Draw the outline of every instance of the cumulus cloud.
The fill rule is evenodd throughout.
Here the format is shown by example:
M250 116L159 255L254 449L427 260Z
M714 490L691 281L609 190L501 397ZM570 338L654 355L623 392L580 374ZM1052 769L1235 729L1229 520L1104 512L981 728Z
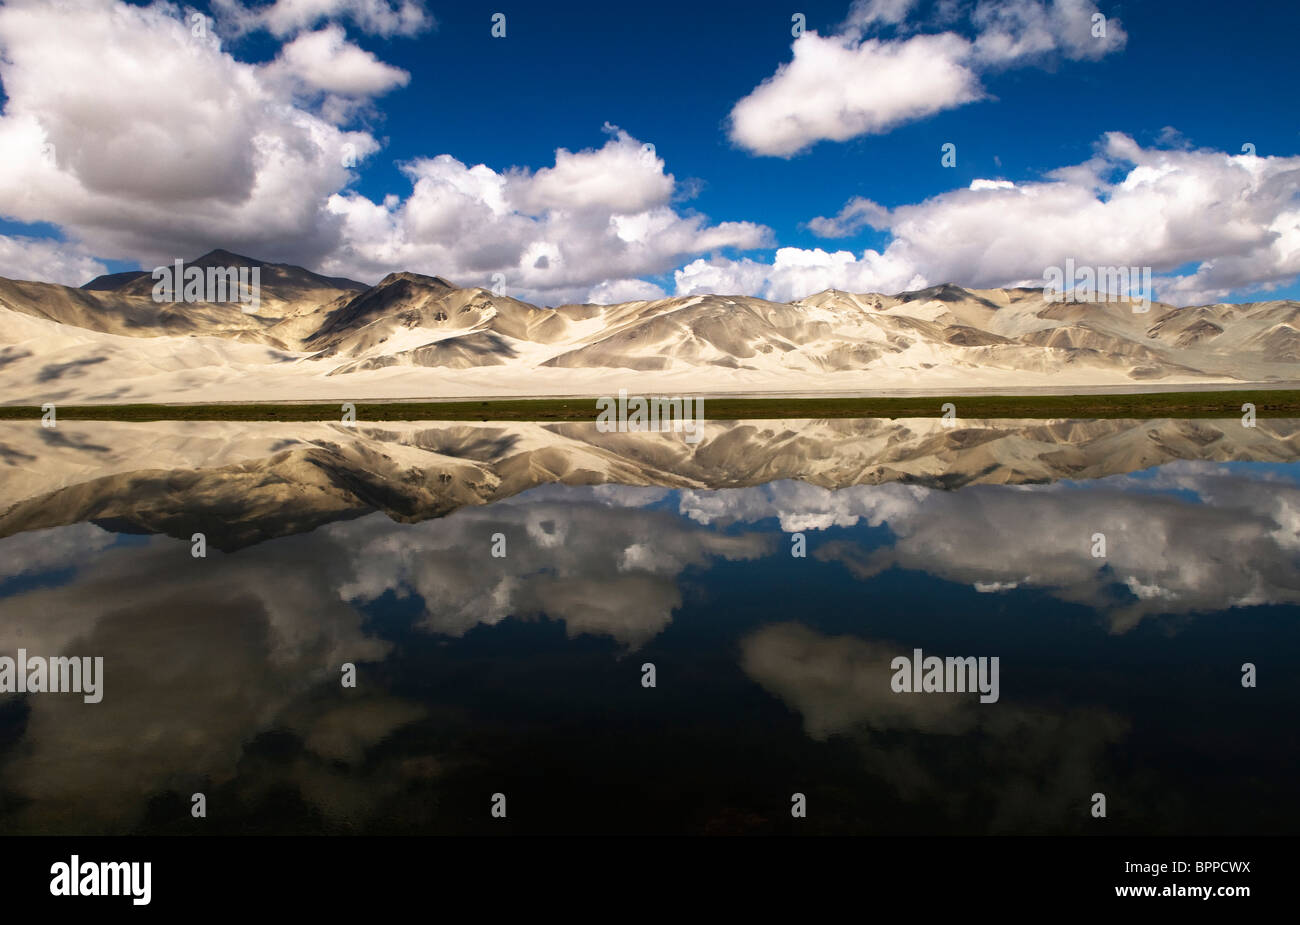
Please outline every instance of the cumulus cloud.
M1014 189L1016 185L1013 181L982 179L977 178L972 181L968 188L975 191L985 190L1006 189Z
M328 272L369 278L399 267L434 270L461 285L495 285L499 273L509 294L551 302L604 300L612 291L633 292L640 298L658 297L659 288L634 278L667 272L689 255L756 248L770 244L770 230L751 222L708 223L704 216L678 212L671 204L677 182L654 151L615 126L607 126L610 137L601 148L574 152L558 149L554 165L533 172L522 168L498 171L485 165L468 166L450 155L419 159L403 167L414 188L404 201L391 196L379 204L357 194L333 196L330 207L343 221L345 245L323 265Z
M219 247L370 281L402 268L442 275L461 285L499 285L513 296L546 303L662 298L665 289L645 278L674 272L674 293L721 292L790 300L824 289L896 292L951 280L967 286L1040 285L1045 268L1064 264L1153 267L1159 298L1179 304L1224 300L1242 291L1284 285L1300 274L1299 159L1140 147L1125 135L1106 135L1095 158L1029 182L992 179L891 209L855 196L836 215L810 219L807 229L825 238L847 238L871 226L892 238L881 250L781 248L762 260L742 253L774 245L772 231L753 221L713 221L680 205L691 184L679 182L652 148L613 126L600 147L556 150L554 162L539 169L466 163L447 153L406 162L409 194L369 198L348 190L357 166L380 149L375 136L343 128L374 97L405 84L410 76L347 40L341 20L377 34L404 35L429 25L419 5L371 0L287 0L254 8L230 2L218 6L219 19L290 39L269 64L236 61L213 34L194 36L188 16L172 5L130 6L111 0L72 0L56 5L17 0L0 8L0 78L7 98L0 119L0 217L56 224L67 244L12 237L0 241L0 274L78 284L102 271L105 258L154 265ZM803 35L795 44L795 59L738 106L732 128L775 152L793 153L816 137L850 137L981 95L979 72L1051 58L1094 58L1124 44L1123 29L1110 19L1105 39L1092 35L1092 5L1081 0L999 0L969 10L973 38L950 32L918 32L906 0L857 3L838 36Z
M891 483L877 486L853 486L832 490L801 482L784 481L743 488L706 491L683 490L680 495L679 512L702 525L737 521L753 522L776 518L783 533L830 529L834 527L853 527L863 520L873 527L908 516L930 491L920 486Z
M54 240L20 236L0 235L0 277L58 283L70 286L78 286L108 271L104 265L85 253Z
M667 204L674 188L674 177L663 172L664 162L655 155L653 147L639 144L625 132L607 124L605 129L614 135L614 142L594 150L585 150L574 153L562 148L555 152L555 166L537 170L525 184L520 184L518 196L522 207L531 211L550 209L593 210L609 213L634 214Z
M666 297L666 292L658 285L639 279L620 279L602 282L588 292L585 302L596 304L616 304L633 301L662 299Z
M978 180L963 188L889 210L861 198L850 200L836 217L810 220L809 228L828 237L851 233L868 224L889 232L893 239L883 251L850 252L781 248L771 263L717 258L695 261L676 272L677 292L683 295L709 287L788 301L828 288L891 293L950 281L973 287L1041 286L1045 269L1071 258L1080 266L1148 266L1160 275L1155 284L1160 299L1182 305L1222 300L1241 289L1285 285L1300 275L1300 157L1262 157L1210 151L1143 148L1126 135L1112 132L1100 140L1095 158L1059 169L1036 182ZM1174 272L1191 263L1193 270Z
M22 744L0 768L4 788L23 795L25 805L8 821L20 830L54 831L74 816L84 832L115 831L134 822L150 797L172 787L190 794L203 780L217 786L236 777L247 742L269 728L300 730L326 761L344 758L334 698L320 696L321 690L338 689L337 664L381 660L391 647L363 631L364 615L337 597L319 576L347 568L345 551L310 541L289 544L275 563L257 557L228 558L208 571L183 573L167 565L184 553L184 541L154 537L142 545L101 549L99 543L75 556L76 578L53 586L18 589L3 599L6 619L0 629L0 643L8 653L21 646L45 655L102 654L107 668L103 701L88 711L79 698L29 697ZM419 711L378 694L364 703L379 710L353 734L352 749L378 741L386 731ZM61 547L85 538L85 526L74 526L47 533ZM30 546L30 536L4 541L9 551ZM106 765L118 770L109 776L98 772Z
M680 512L699 523L754 523L777 517L784 532L886 524L894 536L892 542L871 548L842 538L824 541L809 550L816 559L841 563L854 575L866 581L891 568L920 571L985 592L1014 588L1033 588L1105 614L1113 632L1126 632L1146 617L1225 610L1234 607L1300 601L1300 586L1293 563L1299 544L1300 490L1293 482L1264 479L1234 474L1204 461L1179 461L1161 468L1158 478L1109 477L1075 487L1060 482L1042 486L976 485L954 492L897 484L851 487L830 491L815 486L780 483L708 493L682 492ZM1093 533L1105 534L1108 552L1104 560L1092 557Z
M956 34L920 35L899 41L866 40L859 42L847 36L823 37L810 30L793 43L793 60L735 105L731 113L730 136L735 143L757 154L791 157L820 140L842 141L866 134L881 134L895 127L974 100L982 95L976 75L961 62L970 52L970 44Z
M133 7L106 0L71 0L62 4L16 3L0 8L0 78L8 98L0 122L0 215L25 222L52 222L83 249L102 257L157 263L220 246L273 259L310 261L337 245L340 222L326 207L327 198L353 179L348 163L373 153L379 145L367 132L348 132L299 107L267 77L266 69L235 61L210 35L197 37L177 9L164 5Z
M682 600L678 579L688 567L704 567L719 558L732 561L752 560L770 552L770 538L752 533L726 535L687 523L665 511L638 509L646 501L644 489L607 485L600 491L585 487L554 486L483 508L463 508L449 517L400 528L381 515L329 526L322 533L354 553L352 579L337 586L341 599L370 602L388 593L419 596L425 608L419 624L430 631L458 637L479 625L494 625L507 618L541 616L564 621L569 636L587 634L607 636L635 650L665 629ZM486 571L478 566L480 552L498 531L506 536L511 554Z
M499 273L511 295L551 302L662 296L661 288L637 278L666 273L690 257L770 245L770 230L752 222L712 222L674 205L682 191L652 147L607 124L608 142L590 150L557 149L554 163L535 170L466 164L445 153L404 164L411 194L374 201L347 191L357 165L380 148L372 134L341 128L370 98L405 84L410 76L348 41L337 21L297 35L266 65L251 65L232 58L211 31L196 36L186 15L172 6L131 7L109 0L72 0L57 6L20 2L0 9L0 77L8 97L0 122L0 215L19 221L55 223L71 243L56 261L54 245L5 244L12 274L81 283L103 267L76 253L156 265L219 247L373 281L395 270L414 269L443 275L463 285L494 285ZM277 35L347 16L376 31L403 32L379 14L390 5L323 2L258 8L258 22ZM32 273L37 259L54 267Z
M283 47L278 59L270 66L311 89L350 96L374 96L408 84L410 73L386 64L370 53L347 41L343 27L332 25L318 31L301 35Z
M1096 708L1062 710L1058 706L1006 699L993 708L962 694L894 694L890 687L892 657L911 654L907 645L846 635L830 636L798 623L780 623L758 629L740 640L741 666L746 674L801 715L806 733L820 742L835 736L858 752L864 770L891 786L904 801L923 801L941 813L945 832L971 825L974 831L1059 831L1079 828L1088 817L1078 812L1079 794L1091 792L1092 780L1117 778L1106 765L1106 750L1124 738L1130 725L1121 716ZM968 773L973 765L985 770L979 776ZM1136 787L1126 782L1125 793Z
M77 568L86 561L88 553L98 554L114 543L115 536L97 525L87 522L59 528L32 531L25 534L7 536L0 539L0 581L19 576Z
M883 134L900 125L984 98L979 72L1051 61L1058 58L1095 60L1124 47L1127 37L1119 20L1107 20L1101 33L1092 20L1099 12L1091 0L985 0L971 9L970 25L977 35L973 40L952 30L882 38L868 33L904 22L914 4L908 0L875 0L855 4L841 33L825 37L811 30L794 39L791 59L732 108L729 133L734 143L756 154L789 158L822 140L842 141L868 134Z
M870 249L859 256L845 250L830 252L818 248L808 249L785 247L777 249L772 262L766 263L749 258L737 259L718 257L697 259L674 272L676 295L711 293L758 295L774 301L788 301L831 288L857 292L899 292L925 288L928 279L915 266L887 251L883 254Z
M257 554L212 555L203 574L168 566L188 554L188 540L153 537L141 544L112 545L116 537L87 523L0 539L0 577L76 569L67 581L4 589L0 647L12 654L20 645L43 655L97 653L110 665L103 702L88 711L78 698L43 697L30 700L21 746L0 767L0 785L33 801L15 814L18 828L49 830L51 807L74 813L93 832L132 822L151 795L172 788L188 794L204 780L220 785L247 774L245 744L271 728L299 735L310 760L303 795L330 819L357 817L394 782L386 777L334 791L318 765L363 764L390 731L422 716L423 708L361 685L361 701L320 695L338 688L339 664L383 661L393 647L367 630L365 606L388 594L420 597L424 610L417 623L427 631L454 636L510 618L562 620L568 634L610 637L626 648L639 647L664 629L682 603L681 574L719 560L751 560L771 553L771 540L756 533L722 535L659 510L644 510L663 490L609 485L598 488L557 486L551 491L405 526L379 513L280 540ZM509 536L510 556L484 570L481 553L498 530ZM90 753L124 772L104 777L94 763L67 758Z

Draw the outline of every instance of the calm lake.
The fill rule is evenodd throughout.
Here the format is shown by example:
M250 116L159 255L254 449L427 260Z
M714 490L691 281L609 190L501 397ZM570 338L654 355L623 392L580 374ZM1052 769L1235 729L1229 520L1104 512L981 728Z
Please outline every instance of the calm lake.
M1300 421L979 421L946 427L938 420L709 422L697 446L673 434L602 434L589 424L213 424L7 423L0 426L0 657L103 659L98 703L78 693L8 689L0 695L0 830L9 833L492 833L496 832L1268 834L1300 832ZM997 660L997 699L973 690L897 690L899 661L923 657Z

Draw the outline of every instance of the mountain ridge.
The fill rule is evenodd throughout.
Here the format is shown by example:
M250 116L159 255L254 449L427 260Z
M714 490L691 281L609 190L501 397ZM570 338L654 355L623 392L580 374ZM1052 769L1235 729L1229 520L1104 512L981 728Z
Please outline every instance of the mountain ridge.
M608 394L613 386L678 392L827 391L924 387L947 388L1165 383L1278 382L1300 378L1300 303L1286 300L1179 308L1154 301L1144 314L1123 303L1053 301L1038 289L968 289L951 282L892 295L827 289L786 303L742 295L696 294L610 304L580 303L545 308L479 287L460 288L442 277L406 271L390 273L374 286L216 249L185 265L261 266L261 303L249 314L237 303L154 303L150 277L99 277L80 288L0 278L0 381L5 401L182 400L202 392L205 400L301 399L552 394Z
M547 484L644 486L688 490L734 489L792 480L829 490L894 483L944 491L975 485L1024 485L1108 478L1180 460L1288 462L1300 457L1300 421L1285 419L1261 420L1257 428L1243 428L1234 420L974 420L948 430L937 417L892 420L710 421L698 446L652 433L602 433L591 423L404 423L349 427L335 423L207 423L178 430L174 424L75 423L69 426L75 438L51 448L38 428L15 424L0 425L0 441L11 451L0 463L7 475L0 497L0 537L91 520L119 531L165 533L183 539L202 528L213 545L227 551L379 510L397 522L416 522L499 501Z

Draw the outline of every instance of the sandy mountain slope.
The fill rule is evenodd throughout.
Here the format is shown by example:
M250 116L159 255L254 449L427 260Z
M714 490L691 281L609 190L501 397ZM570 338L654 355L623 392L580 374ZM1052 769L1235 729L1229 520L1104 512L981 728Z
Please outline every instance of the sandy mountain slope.
M404 523L442 516L461 507L487 504L545 484L593 485L612 484L694 489L736 488L795 479L828 489L896 482L948 489L974 484L1017 484L1106 477L1182 459L1286 462L1300 459L1300 420L1262 420L1252 429L1236 421L970 421L950 430L929 419L709 422L698 445L661 433L600 433L593 424L397 424L393 425L75 422L48 430L32 423L0 424L0 536L93 519L123 530L157 532L185 538L198 529L220 548L231 549L379 510Z
M136 270L101 275L78 288L83 290L102 291L115 291L129 283L138 279L149 276L148 271Z
M0 309L54 322L69 327L106 334L137 338L167 336L216 336L238 341L249 340L262 341L270 323L242 312L238 304L218 303L155 303L151 298L125 295L116 291L76 289L45 283L0 279Z
M873 390L1138 386L1144 383L1285 382L1300 378L1300 303L1285 301L1181 308L1155 303L1143 314L1122 303L1049 303L1040 290L968 290L952 284L895 295L828 291L786 304L742 296L700 295L616 304L539 307L480 288L462 289L439 277L395 272L373 287L263 262L263 305L256 316L243 314L237 305L155 304L148 277L99 278L89 290L0 279L0 402L285 400L611 394L618 389L673 394ZM243 265L258 262L217 250L194 264ZM45 322L46 326L16 323L14 313ZM232 348L256 343L274 349L250 352Z
M214 303L154 302L152 295L155 282L149 272L102 275L79 289L39 282L0 279L0 308L92 331L130 337L209 336L285 347L298 344L299 337L289 320L313 313L366 288L361 282L324 277L294 266L265 263L218 250L184 263L186 267L260 267L260 302L256 315L245 313L237 302ZM306 332L313 332L321 322L317 319L306 324Z
M327 277L293 265L271 263L217 249L193 260L184 261L185 267L216 268L258 268L260 272L261 302L258 313L264 317L289 317L314 311L342 296L349 296L369 288L363 283L340 277ZM147 273L140 277L126 280L112 290L120 295L151 299L155 283L151 275Z
M501 365L522 355L512 345L543 344L563 335L565 328L556 313L479 289L459 290L440 278L403 273L389 275L376 286L329 312L320 328L302 343L321 360L354 359L358 362L340 364L330 371L334 374L396 366L439 366L453 368Z

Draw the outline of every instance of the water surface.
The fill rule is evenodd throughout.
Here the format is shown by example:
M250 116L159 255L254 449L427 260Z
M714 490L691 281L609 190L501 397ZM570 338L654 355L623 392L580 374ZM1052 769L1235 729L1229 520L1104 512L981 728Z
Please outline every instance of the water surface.
M74 833L680 832L703 833L1294 833L1300 830L1295 716L1300 705L1300 422L973 422L949 430L936 421L712 422L699 447L665 434L602 435L585 425L66 424L52 432L21 423L0 429L0 651L104 657L104 700L92 705L73 694L0 694L0 827L7 832ZM926 655L999 657L1000 696L894 693L891 660L920 648ZM193 793L206 794L207 818L190 816ZM794 793L806 796L807 818L791 817ZM343 664L356 665L356 688L340 685ZM1245 662L1257 666L1257 687L1241 686ZM506 795L506 819L489 813L496 793ZM1095 793L1106 795L1107 818L1092 816ZM194 533L204 533L206 557L194 558Z

